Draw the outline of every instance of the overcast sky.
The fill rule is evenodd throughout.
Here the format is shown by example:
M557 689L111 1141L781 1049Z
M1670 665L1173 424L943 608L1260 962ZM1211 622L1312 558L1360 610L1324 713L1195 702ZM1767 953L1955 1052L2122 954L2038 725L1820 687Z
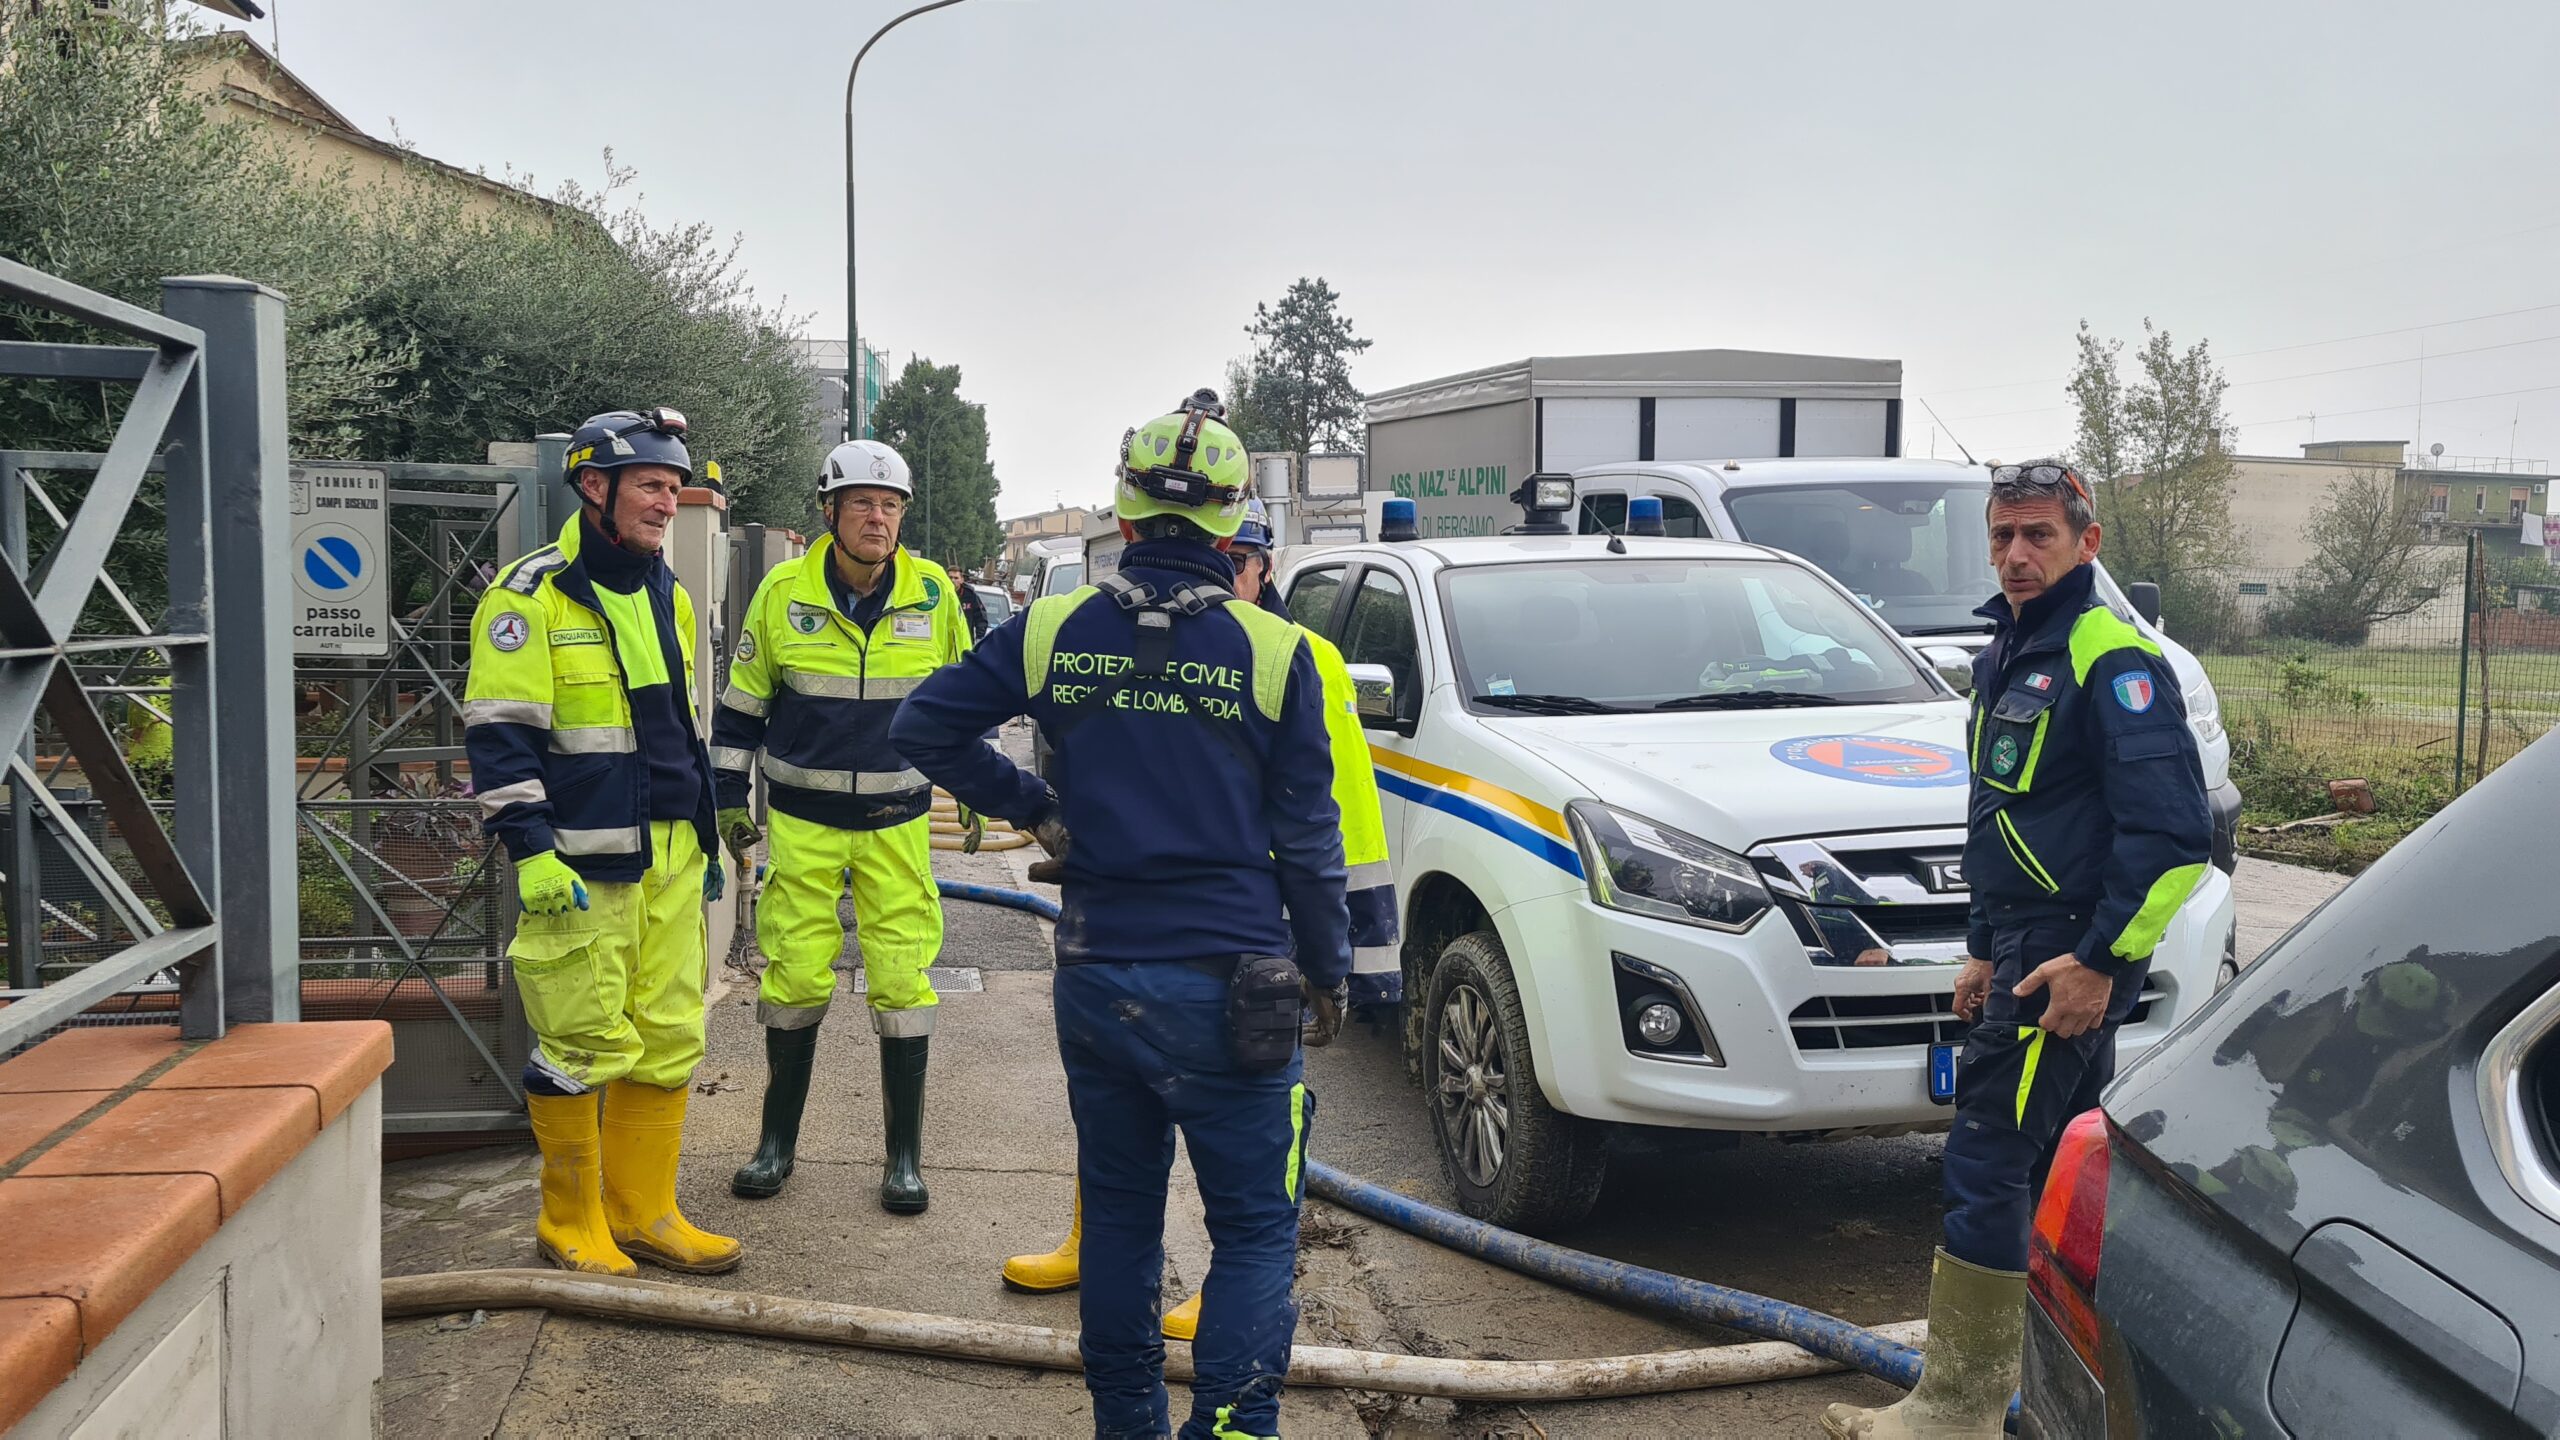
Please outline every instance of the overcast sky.
M878 347L963 366L965 395L986 405L1006 515L1104 497L1114 443L1245 350L1251 309L1303 274L1329 278L1372 348L1354 373L1371 390L1530 355L1726 346L1902 359L1908 452L1953 454L1918 402L1925 397L1977 456L2017 457L2066 445L2072 420L2061 391L2078 320L2138 341L2143 318L2215 342L2248 453L2290 454L2312 435L2440 441L2454 455L2560 457L2560 5L2502 4L1839 5L1386 0L972 0L906 24L871 53L858 92L863 328ZM740 233L751 278L829 338L843 334L843 67L895 5L788 0L343 4L271 0L287 65L356 122L453 164L595 181L606 147L638 173L650 216Z

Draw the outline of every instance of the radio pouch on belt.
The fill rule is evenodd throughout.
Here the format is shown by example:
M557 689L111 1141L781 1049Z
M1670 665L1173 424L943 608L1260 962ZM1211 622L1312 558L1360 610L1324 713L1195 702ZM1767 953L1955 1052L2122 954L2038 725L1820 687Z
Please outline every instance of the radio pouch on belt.
M1227 1010L1232 1061L1240 1069L1254 1074L1283 1070L1298 1049L1303 1005L1303 984L1300 971L1289 957L1248 955L1239 960L1230 979Z

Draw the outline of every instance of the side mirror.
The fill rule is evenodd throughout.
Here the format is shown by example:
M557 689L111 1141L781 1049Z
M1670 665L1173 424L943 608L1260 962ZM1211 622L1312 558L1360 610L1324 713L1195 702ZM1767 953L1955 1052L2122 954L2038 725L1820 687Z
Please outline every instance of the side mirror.
M1939 645L1921 647L1920 653L1939 675L1960 694L1970 694L1973 687L1971 656L1959 647Z
M2155 626L2159 624L2162 612L2160 587L2155 582L2134 582L2127 587L2128 599L2139 616Z
M1371 664L1355 664L1345 667L1354 687L1356 708L1363 729L1395 729L1400 721L1397 690L1392 671L1387 666Z

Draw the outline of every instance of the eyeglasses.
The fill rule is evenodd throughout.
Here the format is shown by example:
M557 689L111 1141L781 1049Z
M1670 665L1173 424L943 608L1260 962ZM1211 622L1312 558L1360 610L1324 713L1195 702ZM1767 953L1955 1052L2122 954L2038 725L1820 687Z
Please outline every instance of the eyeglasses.
M902 499L878 499L863 497L849 497L839 502L843 509L857 515L879 514L890 517L902 515L908 504Z
M2091 493L2076 472L2068 466L2053 464L2002 465L1992 471L1991 480L1994 486L2022 484L2044 489L2059 490L2067 487L2087 503L2094 503Z

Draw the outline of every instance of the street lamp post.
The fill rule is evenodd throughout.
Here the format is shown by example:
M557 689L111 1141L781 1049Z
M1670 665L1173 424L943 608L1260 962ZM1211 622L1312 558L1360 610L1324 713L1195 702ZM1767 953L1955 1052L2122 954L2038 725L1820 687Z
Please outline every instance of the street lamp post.
M858 51L848 71L844 108L845 138L845 174L848 368L846 440L857 437L866 365L858 319L856 280L856 236L855 139L853 101L855 79L863 59L887 33L914 17L955 4L961 0L934 0L901 13L877 29Z

